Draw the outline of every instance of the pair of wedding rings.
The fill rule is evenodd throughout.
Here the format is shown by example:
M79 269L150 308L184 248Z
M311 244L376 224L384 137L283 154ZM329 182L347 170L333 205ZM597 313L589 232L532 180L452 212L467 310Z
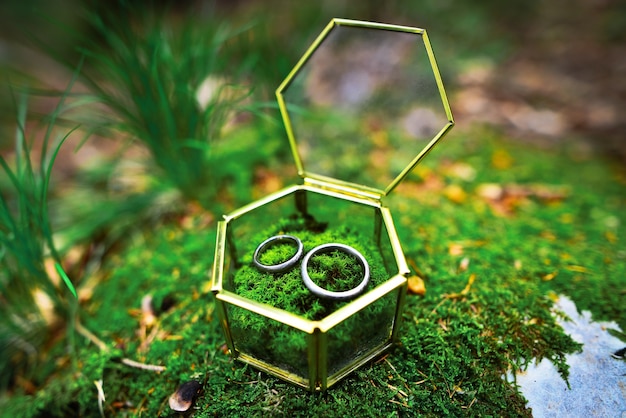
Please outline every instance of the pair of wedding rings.
M363 293L369 281L370 275L369 266L363 255L354 248L344 244L336 243L329 243L317 246L308 252L304 257L301 264L301 275L304 284L311 293L321 298L337 300L346 300L351 299ZM328 252L340 251L355 257L362 267L364 276L361 282L355 287L349 290L343 291L330 291L321 287L313 282L308 272L308 265L311 258L318 254L330 253ZM272 273L279 273L287 271L297 265L304 252L304 247L300 239L292 235L277 235L267 239L260 244L255 251L253 257L253 264L260 270ZM296 244L296 253L290 258L282 263L271 265L264 264L260 262L259 258L264 251L269 247L282 242L291 242Z

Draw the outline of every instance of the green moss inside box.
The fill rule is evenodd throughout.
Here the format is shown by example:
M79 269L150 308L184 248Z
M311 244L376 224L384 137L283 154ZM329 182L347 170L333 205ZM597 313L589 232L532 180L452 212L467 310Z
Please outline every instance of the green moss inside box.
M313 390L323 390L392 346L399 327L408 271L396 242L397 238L388 210L377 202L353 198L348 199L335 193L303 185L290 187L232 213L219 223L213 277L213 291L217 299L217 309L231 354L236 358L283 379ZM320 299L308 291L302 281L299 264L291 270L279 274L262 272L252 264L253 254L261 242L278 234L295 235L302 241L305 253L320 243L339 243L349 245L362 254L370 267L371 278L363 294L348 301L331 301ZM308 270L315 283L330 290L352 287L364 277L361 267L353 257L339 252L311 257ZM268 246L261 256L266 263L287 259L294 250L290 244Z
M299 265L284 273L273 273L261 271L252 264L252 257L257 245L270 236L285 234L296 236L302 241L305 253L319 245L330 243L339 243L349 245L361 253L368 262L370 270L370 280L366 291L384 282L388 277L383 261L375 246L358 231L343 225L334 227L297 215L280 220L255 236L242 251L243 266L234 274L234 291L240 296L284 310L311 320L321 320L350 301L335 301L320 298L310 292L303 283ZM232 332L240 337L238 341L247 351L256 353L259 357L270 358L285 365L299 363L298 358L306 358L307 342L304 334L276 324L263 317L242 309L234 312L230 319ZM363 270L353 257L343 252L336 251L314 257L308 267L312 280L321 287L335 292L348 290L357 286L363 280ZM359 321L367 321L367 326L356 327L361 332L346 332L347 325L335 332L337 350L333 350L333 355L340 356L358 351L359 341L369 338L372 330L386 325L381 319L393 315L394 305L376 304L359 317ZM268 247L259 258L263 264L274 265L287 260L295 254L295 246L289 243L282 243ZM384 309L389 311L389 315L381 315Z

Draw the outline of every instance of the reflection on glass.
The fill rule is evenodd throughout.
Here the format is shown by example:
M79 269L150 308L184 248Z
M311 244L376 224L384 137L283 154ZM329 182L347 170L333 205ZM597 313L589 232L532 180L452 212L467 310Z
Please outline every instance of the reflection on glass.
M397 292L393 291L356 313L328 331L328 374L331 376L369 354L374 350L389 342L393 326L396 308Z
M229 323L235 347L238 352L244 353L257 359L303 378L308 378L308 368L307 345L309 336L305 333L280 322L268 318L236 306L228 306Z
M335 26L283 91L298 151L306 172L382 189L402 171L429 141L433 139L448 122L436 80L421 34L357 27Z

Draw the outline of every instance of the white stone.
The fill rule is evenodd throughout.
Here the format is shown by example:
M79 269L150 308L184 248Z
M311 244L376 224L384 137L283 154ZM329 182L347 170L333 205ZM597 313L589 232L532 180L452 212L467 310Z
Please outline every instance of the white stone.
M626 343L608 333L609 328L619 330L619 326L614 322L593 322L589 311L579 313L573 301L564 296L560 296L554 307L565 313L572 321L558 320L564 330L575 340L583 344L583 352L566 356L570 368L569 382L572 389L567 389L567 384L560 376L554 365L547 359L532 365L527 370L517 374L517 382L534 417L626 417L626 362L612 357L613 353L626 346Z

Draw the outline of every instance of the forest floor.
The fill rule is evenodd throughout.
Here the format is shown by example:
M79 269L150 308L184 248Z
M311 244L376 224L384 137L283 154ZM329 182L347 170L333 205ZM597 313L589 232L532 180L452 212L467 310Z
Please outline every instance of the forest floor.
M70 327L59 326L33 373L18 377L12 390L0 398L2 410L14 416L176 416L167 403L181 382L198 381L201 388L191 409L194 417L225 416L527 416L562 411L550 395L589 393L581 408L600 403L607 380L619 386L604 404L611 415L623 414L625 362L619 349L626 344L626 311L622 308L626 290L626 147L623 142L626 57L616 45L595 37L598 21L573 14L554 27L550 9L525 33L526 43L501 62L475 58L461 62L451 81L450 100L457 125L434 152L403 181L385 202L390 207L412 275L424 281L425 294L408 294L398 345L387 354L353 373L325 393L313 394L230 359L210 290L217 221L221 215L288 185L295 172L282 127L266 127L246 119L229 130L219 192L210 210L184 198L169 185L157 184L146 163L149 154L140 146L116 143L100 138L88 141L76 153L72 140L62 149L53 175L59 191L50 208L56 223L65 225L95 208L107 230L82 226L59 231L60 242L83 241L67 250L64 266L76 281L79 301ZM598 348L581 377L575 366L587 348ZM535 366L551 376L540 385L531 378ZM92 186L106 184L106 197L94 192ZM583 22L576 35L571 34L571 22ZM539 400L530 388L547 388ZM84 231L100 231L85 241ZM583 15L592 12L582 7L575 12Z

